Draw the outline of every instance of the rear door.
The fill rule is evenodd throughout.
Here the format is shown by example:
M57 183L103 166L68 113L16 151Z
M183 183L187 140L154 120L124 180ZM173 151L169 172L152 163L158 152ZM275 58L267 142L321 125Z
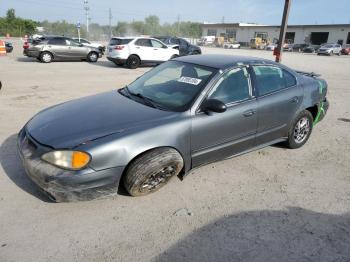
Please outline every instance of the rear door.
M153 47L150 39L146 38L140 38L136 40L134 44L135 46L135 53L140 57L142 61L153 61L155 60L153 56Z
M296 113L302 102L303 96L303 92L302 87L297 84L296 77L290 72L275 65L258 65L253 66L254 78L254 83L257 90L258 116L258 125L256 141L258 145L270 142L287 136L288 130L291 122L294 118Z
M65 58L67 55L67 44L65 38L61 37L55 37L51 39L50 39L47 44L48 51L52 52L56 58Z
M227 110L222 113L211 113L197 112L192 119L192 133L191 137L192 145L192 163L193 167L234 155L244 151L254 146L255 137L257 126L257 103L252 91L250 78L246 67L239 67L227 71L221 75L208 95L208 99L216 99L221 101L226 104Z

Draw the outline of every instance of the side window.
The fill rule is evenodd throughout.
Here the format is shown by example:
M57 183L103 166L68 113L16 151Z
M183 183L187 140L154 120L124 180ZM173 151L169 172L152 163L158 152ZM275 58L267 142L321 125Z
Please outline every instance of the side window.
M285 81L286 87L289 87L294 86L298 83L296 83L296 79L292 74L285 70L283 70L283 76Z
M178 39L180 40L180 45L186 47L188 46L188 42L182 39Z
M49 40L48 43L50 45L66 45L66 40L63 38L53 38Z
M79 43L71 39L66 39L66 45L71 46L79 46Z
M294 76L290 73L285 70L278 67L270 66L254 66L253 68L256 77L256 81L258 86L258 92L260 96L261 96L289 87L296 85L296 80Z
M153 47L156 48L161 48L165 47L162 43L156 40L152 39L151 42Z
M135 45L147 47L152 47L152 45L150 39L138 39L135 43Z
M225 73L219 80L209 95L209 99L216 99L221 101L226 104L240 101L245 100L250 98L249 85L249 78L248 73L246 68L237 68Z
M176 45L180 45L180 43L179 39L176 38L172 38L171 41L171 43Z

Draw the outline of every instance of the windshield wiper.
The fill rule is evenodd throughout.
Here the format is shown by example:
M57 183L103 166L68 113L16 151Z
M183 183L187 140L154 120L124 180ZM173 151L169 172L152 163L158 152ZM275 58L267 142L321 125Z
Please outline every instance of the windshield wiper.
M159 106L157 106L153 100L145 96L140 93L135 93L129 92L129 94L133 95L131 96L135 96L139 98L140 98L149 105L155 108L159 108Z
M131 98L131 96L135 96L141 99L148 105L154 108L160 109L163 110L167 110L159 105L154 101L152 99L145 96L140 93L134 93L130 91L127 85L123 88L119 90L125 91L123 92L127 97Z

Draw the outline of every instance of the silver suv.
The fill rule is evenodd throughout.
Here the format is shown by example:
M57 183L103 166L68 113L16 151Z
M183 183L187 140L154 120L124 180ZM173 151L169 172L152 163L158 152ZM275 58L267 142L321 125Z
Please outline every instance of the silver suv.
M318 55L324 54L325 55L335 55L333 54L341 55L341 51L342 49L341 45L337 44L327 44L323 45L318 49L317 54Z
M31 45L23 51L23 55L30 57L34 57L44 63L49 63L54 60L86 60L90 62L96 62L102 55L101 51L97 48L89 46L85 46L77 42L72 39L67 37L57 36L46 36L32 41Z

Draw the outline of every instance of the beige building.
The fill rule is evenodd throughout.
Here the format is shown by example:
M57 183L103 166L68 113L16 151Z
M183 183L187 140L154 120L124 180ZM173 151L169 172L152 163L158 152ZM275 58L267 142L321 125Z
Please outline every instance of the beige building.
M286 40L291 43L303 44L303 43L319 45L325 43L331 43L350 44L350 24L322 24L318 25L291 25L287 27ZM278 26L261 25L257 24L233 23L215 23L217 24L204 23L202 26L202 36L217 36L215 37L223 36L234 39L244 45L249 43L250 39L257 37L261 37L269 40L272 42L276 42L279 36L280 27Z

